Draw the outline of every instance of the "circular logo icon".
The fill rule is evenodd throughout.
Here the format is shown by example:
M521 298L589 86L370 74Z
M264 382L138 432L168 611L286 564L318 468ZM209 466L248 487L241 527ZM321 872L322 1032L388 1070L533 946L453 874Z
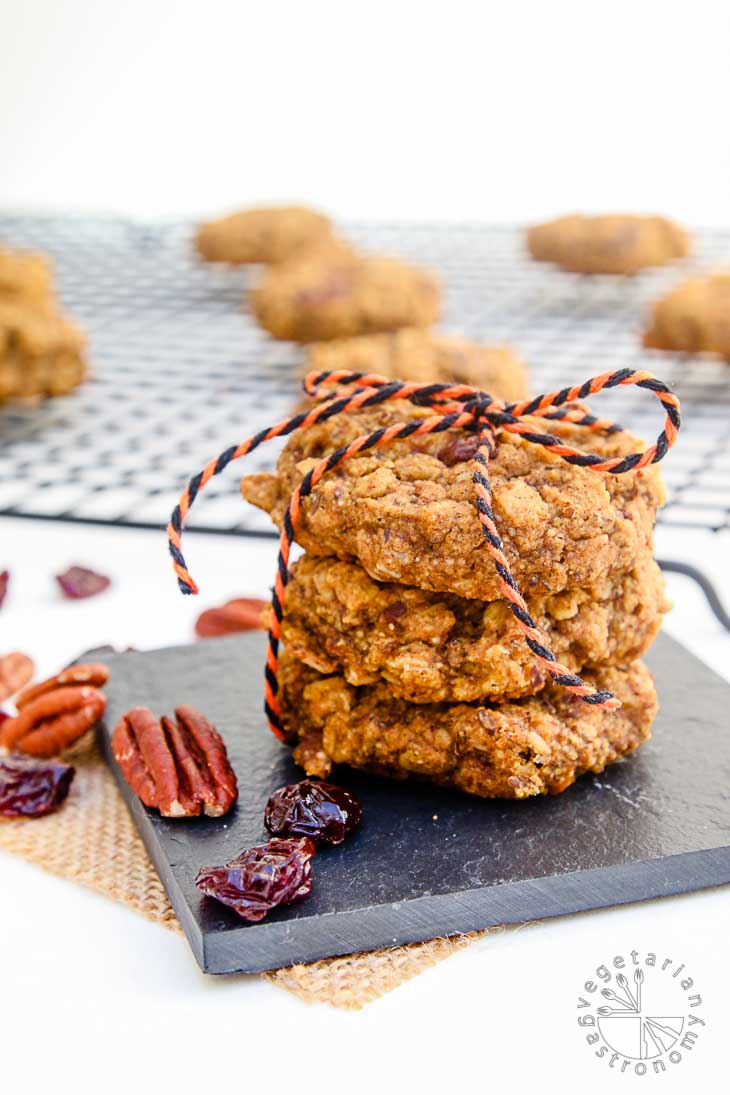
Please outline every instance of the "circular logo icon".
M617 955L608 962L597 966L592 976L584 984L578 999L578 1022L596 1056L614 1070L622 1072L629 1070L641 1076L650 1070L660 1072L682 1060L683 1054L692 1051L705 1024L702 1014L702 999L684 965L669 958L659 958L652 951L642 955L634 949L627 956Z

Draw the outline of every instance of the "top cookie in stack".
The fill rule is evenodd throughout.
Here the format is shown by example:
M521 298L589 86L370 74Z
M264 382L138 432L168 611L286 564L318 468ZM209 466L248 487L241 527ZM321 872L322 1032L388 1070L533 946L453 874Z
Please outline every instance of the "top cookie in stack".
M308 553L293 569L283 623L282 714L298 760L310 774L324 776L338 762L397 777L417 776L484 796L517 797L563 790L584 771L598 771L648 738L657 703L650 675L637 659L655 636L665 605L661 577L652 558L652 526L664 493L655 467L608 477L571 464L511 434L502 434L490 468L495 516L514 575L557 657L596 688L613 690L624 705L618 712L587 705L554 683L530 655L505 601L475 513L473 476L474 435L452 432L410 438L353 457L323 478L303 505L295 536ZM268 511L280 525L293 489L321 458L358 436L391 424L433 413L406 403L342 415L293 435L281 455L276 475L253 475L243 480L244 497ZM602 435L551 422L551 430L567 442L607 457L635 452L642 446L627 434Z
M477 447L475 435L454 431L400 441L357 455L322 479L312 498L304 501L296 539L309 553L356 560L373 578L490 601L500 596L498 581L474 510L473 457ZM572 464L512 434L503 434L489 470L495 515L515 579L525 591L555 593L632 567L642 552L651 549L654 516L665 495L656 466L620 476L603 476ZM276 475L263 473L243 479L244 496L280 523L292 492L306 473L325 455L364 434L400 421L429 417L433 412L404 402L359 413L342 414L293 435L280 456ZM625 455L640 448L638 440L624 433L605 436L551 421L551 432L570 443L606 457ZM541 432L545 421L536 418L533 425Z

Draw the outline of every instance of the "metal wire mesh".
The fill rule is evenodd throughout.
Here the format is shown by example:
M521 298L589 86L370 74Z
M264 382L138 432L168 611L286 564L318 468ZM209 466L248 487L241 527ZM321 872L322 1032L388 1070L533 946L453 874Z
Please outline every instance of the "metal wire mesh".
M157 527L164 524L184 482L217 452L290 412L296 394L302 349L273 341L257 328L240 304L255 271L198 264L190 249L190 224L150 224L107 218L0 215L0 238L12 245L40 248L53 256L63 303L88 330L94 377L73 395L34 406L0 407L0 513L98 523ZM715 530L730 529L730 368L720 360L646 353L638 341L644 312L652 298L693 269L730 263L730 231L699 232L693 260L632 278L580 277L532 262L524 254L520 229L471 225L349 225L347 235L369 249L401 255L437 271L447 288L443 326L486 341L511 341L530 362L534 392L560 386L606 369L648 367L673 385L682 399L685 425L681 442L664 465L671 500L659 517L664 524ZM268 519L239 500L237 468L211 483L191 511L191 529L273 535ZM600 398L600 414L614 417L646 438L654 438L661 418L656 403L633 389ZM268 445L247 458L247 472L272 466L278 450Z

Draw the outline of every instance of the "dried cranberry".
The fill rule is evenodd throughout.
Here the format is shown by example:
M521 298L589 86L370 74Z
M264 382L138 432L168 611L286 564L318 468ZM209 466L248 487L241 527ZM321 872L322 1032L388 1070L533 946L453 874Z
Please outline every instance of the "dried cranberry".
M8 587L10 576L9 571L6 570L0 573L0 606L1 608L7 594Z
M73 766L54 761L40 760L12 754L0 757L0 817L35 817L45 815L60 806L67 796L76 771Z
M8 713L2 710L0 710L0 725L9 718L11 717Z
M344 788L328 783L306 779L301 782L283 787L274 792L267 802L264 819L266 827L275 836L299 836L308 837L318 845L339 845L361 821L362 813L358 799Z
M478 449L480 441L478 434L468 434L470 435L455 438L449 441L438 453L439 459L449 467L472 460Z
M388 623L394 623L399 619L405 615L407 611L407 607L405 603L400 600L389 605L383 612L383 619Z
M353 285L353 277L351 271L341 270L336 270L328 273L318 284L314 284L301 290L294 295L297 303L305 307L318 307L330 303L351 293Z
M261 921L275 906L289 904L308 896L311 890L311 859L316 849L311 840L304 838L293 840L272 839L265 845L248 849L224 866L201 868L195 880L197 886L202 892L235 910L243 919L253 922Z
M73 566L64 573L56 576L56 580L66 597L73 599L81 599L94 596L106 590L111 584L110 579L89 569L77 566Z

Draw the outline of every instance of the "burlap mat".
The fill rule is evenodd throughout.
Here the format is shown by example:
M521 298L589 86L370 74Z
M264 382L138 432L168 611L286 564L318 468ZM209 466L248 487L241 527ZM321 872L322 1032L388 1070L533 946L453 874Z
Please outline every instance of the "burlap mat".
M160 881L108 769L93 743L87 741L77 748L72 759L77 771L70 796L61 810L43 819L0 821L0 848L18 855L56 875L78 882L130 907L174 932L183 933ZM342 1008L359 1008L396 987L469 944L483 932L284 968L262 976L309 1002L325 1003Z

